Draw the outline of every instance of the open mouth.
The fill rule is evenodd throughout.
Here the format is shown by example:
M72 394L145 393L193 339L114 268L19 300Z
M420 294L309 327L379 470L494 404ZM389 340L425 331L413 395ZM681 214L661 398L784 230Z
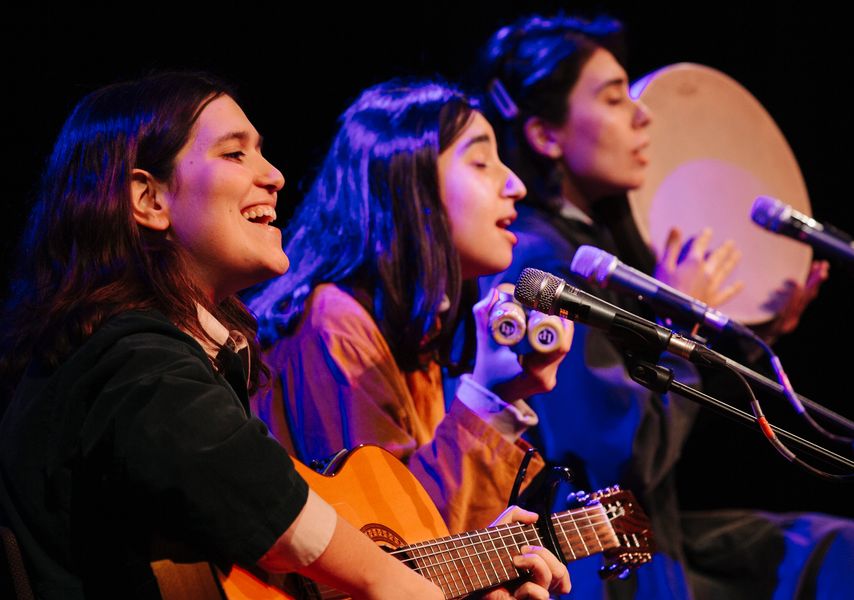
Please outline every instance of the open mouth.
M268 225L276 219L276 213L274 207L267 205L256 205L242 211L241 214L244 218L253 223L257 224Z
M505 233L505 234L511 241L514 246L517 242L517 237L509 228L515 219L515 214L514 216L502 219L496 222L496 226Z
M508 229L515 219L515 217L509 217L500 220L496 222L496 224L499 228L504 229Z

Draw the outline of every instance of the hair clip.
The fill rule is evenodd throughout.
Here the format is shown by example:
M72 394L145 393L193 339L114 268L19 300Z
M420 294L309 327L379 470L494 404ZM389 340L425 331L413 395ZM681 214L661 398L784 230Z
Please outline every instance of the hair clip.
M490 82L487 89L490 97L494 105L505 120L514 120L519 114L519 109L507 92L505 88L498 78L494 78Z

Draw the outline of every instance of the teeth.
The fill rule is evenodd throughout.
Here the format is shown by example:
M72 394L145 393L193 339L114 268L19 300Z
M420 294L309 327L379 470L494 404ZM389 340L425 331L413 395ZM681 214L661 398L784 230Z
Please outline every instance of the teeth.
M257 205L241 212L241 215L246 219L251 221L255 219L264 218L264 222L267 223L274 221L276 218L276 213L274 208L268 205Z

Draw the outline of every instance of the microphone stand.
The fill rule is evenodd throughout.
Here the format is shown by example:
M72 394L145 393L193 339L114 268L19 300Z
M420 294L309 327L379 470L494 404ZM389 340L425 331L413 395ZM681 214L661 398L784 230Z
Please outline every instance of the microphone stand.
M800 394L796 394L804 406L814 413L819 414L828 421L836 424L841 428L846 429L850 432L854 432L854 422L807 398ZM770 390L784 396L783 388L779 383L768 378L735 361L731 360L724 356L720 355L725 361L729 367L734 369L750 380L761 385L766 389Z
M646 357L631 351L626 351L628 371L634 381L655 392L663 393L671 390L683 396L711 409L720 414L755 429L757 425L754 416L727 403L695 389L674 379L672 370L656 363L657 358L651 361ZM769 425L780 439L790 442L812 456L825 462L854 472L854 461L846 458L774 425Z

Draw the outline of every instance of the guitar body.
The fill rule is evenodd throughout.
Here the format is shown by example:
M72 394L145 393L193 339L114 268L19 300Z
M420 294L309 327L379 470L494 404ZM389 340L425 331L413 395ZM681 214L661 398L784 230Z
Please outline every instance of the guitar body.
M297 470L315 492L331 505L346 520L383 547L394 549L414 542L447 536L449 532L438 510L420 483L401 461L387 451L377 446L363 445L344 455L343 460L331 463L326 475L318 473L294 459ZM301 595L295 591L291 594L285 593L281 586L288 587L277 577L265 576L265 580L236 565L227 576L220 573L220 583L228 600L279 600L297 598Z
M296 469L313 490L336 509L341 516L376 541L381 541L369 533L370 527L377 524L400 535L405 542L409 543L446 536L449 532L435 505L421 484L402 462L389 452L377 446L363 445L346 454L341 462L330 464L331 474L320 474L295 460Z

